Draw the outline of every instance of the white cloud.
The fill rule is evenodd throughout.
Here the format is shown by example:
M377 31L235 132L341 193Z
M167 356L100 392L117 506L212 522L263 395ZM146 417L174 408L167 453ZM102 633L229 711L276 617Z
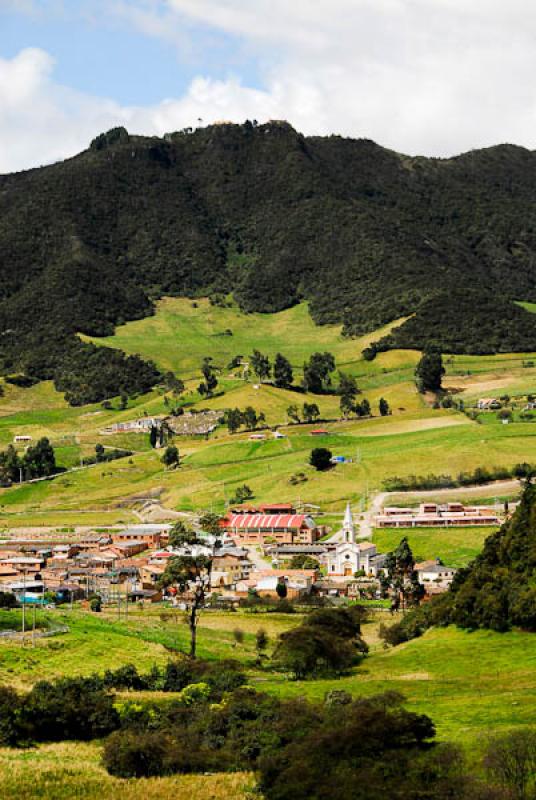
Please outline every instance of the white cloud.
M107 6L119 18L145 34L175 43L182 53L200 46L192 30L205 30L212 36L234 36L234 41L261 65L262 89L249 87L244 76L219 79L199 74L181 97L166 99L151 107L124 107L110 99L88 96L53 82L53 59L42 50L24 50L13 60L0 60L0 171L25 167L74 154L98 132L120 123L135 132L160 134L202 121L285 118L306 134L338 133L369 137L387 146L413 154L448 155L474 147L508 141L536 148L536 90L532 81L536 70L536 4L528 0L391 0L191 0L117 0ZM96 8L101 0L85 0L85 8L93 2Z

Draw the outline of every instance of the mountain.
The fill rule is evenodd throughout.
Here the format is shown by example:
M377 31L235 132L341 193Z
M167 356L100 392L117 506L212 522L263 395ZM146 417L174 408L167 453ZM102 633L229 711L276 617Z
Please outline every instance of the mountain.
M482 353L536 350L536 318L513 301L536 301L536 153L507 144L445 160L406 157L367 140L302 136L284 121L265 124L223 124L156 137L131 136L122 127L96 137L86 152L59 164L0 177L0 371L54 379L76 404L123 392L143 391L160 378L154 366L122 353L81 343L75 333L110 334L116 324L152 313L152 300L164 294L194 296L232 293L243 310L278 311L306 298L316 323L340 322L348 336L362 334L404 315L411 318L373 348L423 347L432 341L445 351Z

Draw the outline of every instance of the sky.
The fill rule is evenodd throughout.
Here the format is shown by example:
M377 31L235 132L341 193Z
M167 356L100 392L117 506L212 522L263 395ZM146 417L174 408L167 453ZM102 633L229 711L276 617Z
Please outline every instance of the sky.
M475 148L508 142L536 150L536 4L531 0L0 0L0 174L66 159L85 148L96 134L122 124L132 133L155 135L218 121L285 119L304 134L337 134L375 139L378 143L404 153L446 157Z

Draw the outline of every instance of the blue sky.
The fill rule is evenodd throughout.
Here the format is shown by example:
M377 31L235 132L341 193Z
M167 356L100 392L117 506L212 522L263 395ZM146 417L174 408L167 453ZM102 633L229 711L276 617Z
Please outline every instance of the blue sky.
M0 173L46 164L78 153L98 132L123 124L132 132L152 135L224 119L230 121L286 119L305 134L338 134L371 138L388 147L411 154L449 156L465 150L505 142L536 148L536 92L532 78L536 71L536 4L529 0L363 0L0 0Z

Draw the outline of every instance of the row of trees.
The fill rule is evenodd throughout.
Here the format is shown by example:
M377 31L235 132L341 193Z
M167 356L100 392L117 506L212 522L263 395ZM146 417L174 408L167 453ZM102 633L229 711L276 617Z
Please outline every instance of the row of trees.
M257 427L262 426L266 423L266 418L264 412L257 413L255 409L251 406L247 406L243 411L238 408L228 409L224 414L224 422L227 426L230 433L235 433L243 426L248 430L255 430Z

